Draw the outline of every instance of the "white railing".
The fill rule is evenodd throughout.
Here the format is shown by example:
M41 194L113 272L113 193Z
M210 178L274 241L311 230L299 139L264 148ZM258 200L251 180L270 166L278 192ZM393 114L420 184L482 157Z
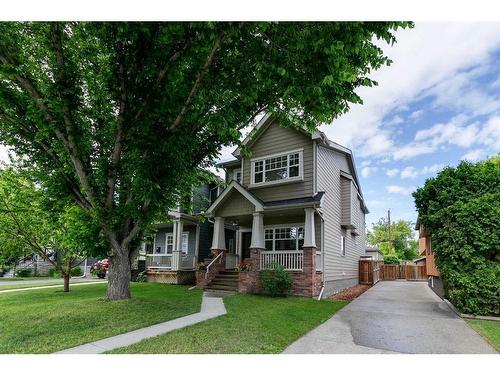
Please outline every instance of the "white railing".
M149 268L167 269L171 269L172 267L172 254L146 254L146 267Z
M183 270L193 270L195 267L195 263L196 259L195 255L189 254L183 254L181 255L180 264L180 269Z
M285 270L290 271L303 271L303 251L261 251L260 256L260 269L263 270L273 269L277 266L283 266Z
M209 272L210 268L216 261L222 257L223 253L223 251L222 251L207 265L206 269L205 278L206 280L208 277ZM219 262L221 261L220 259Z

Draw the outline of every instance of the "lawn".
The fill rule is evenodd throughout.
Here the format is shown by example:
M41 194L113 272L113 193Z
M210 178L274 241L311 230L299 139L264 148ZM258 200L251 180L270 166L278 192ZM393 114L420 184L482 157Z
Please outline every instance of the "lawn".
M20 284L16 284L12 285L6 284L0 285L0 291L4 290L19 289L25 289L35 287L48 286L52 286L63 285L63 280L61 279L55 279L51 280L39 280L39 282ZM80 282L71 282L70 280L70 288L71 290L73 286L80 284ZM96 280L90 280L86 282L93 282Z
M128 301L109 302L104 299L107 284L83 285L73 288L69 294L58 288L0 294L0 353L49 353L133 330L200 311L201 303L201 290L188 291L187 287L161 284L133 283L131 287L132 291L132 299Z
M484 320L466 319L467 323L475 330L483 336L491 345L495 347L496 350L500 352L500 322Z
M315 327L329 318L348 303L344 301L319 301L312 299L294 297L282 298L273 298L262 296L236 294L225 298L224 301L227 311L226 315L150 339L144 340L131 346L112 351L112 353L257 353L280 353L294 341Z

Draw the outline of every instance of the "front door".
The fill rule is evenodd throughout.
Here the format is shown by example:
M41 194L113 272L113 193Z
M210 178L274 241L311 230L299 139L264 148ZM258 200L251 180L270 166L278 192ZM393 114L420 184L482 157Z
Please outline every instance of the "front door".
M250 248L252 232L242 232L242 259L245 259L250 258Z

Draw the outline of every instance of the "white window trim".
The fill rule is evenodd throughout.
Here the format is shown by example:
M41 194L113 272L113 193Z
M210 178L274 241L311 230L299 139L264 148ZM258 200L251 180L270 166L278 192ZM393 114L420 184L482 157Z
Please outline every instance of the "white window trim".
M303 181L303 148L284 152L267 155L261 157L250 159L251 179L249 187L267 186L272 185L288 183L292 182ZM271 158L293 154L299 153L299 175L295 177L289 177L284 179L272 181L264 181L265 177L265 160ZM263 166L263 181L255 184L255 163L259 161L264 161Z
M289 228L294 228L292 227L298 228L302 228L305 232L304 223L289 223L291 224L286 224L272 225L264 226L264 234L266 229L270 229ZM276 251L275 246L276 239L273 231L273 249L270 251ZM292 251L300 251L298 245L299 238L297 236L296 243L296 249L294 250L289 250ZM264 235L264 243L270 240L266 240Z
M168 232L170 233L166 233L165 240L165 250L164 254L172 254L173 251L175 250L173 246L174 246L174 237L172 232ZM172 252L170 253L168 253L167 247L168 243L168 238L171 237L172 239Z
M181 238L181 250L182 254L188 254L189 252L189 232L183 232ZM185 235L186 239L186 249L185 253L184 250L182 248L182 243Z
M342 235L341 234L340 252L342 257L345 257L347 253L347 241L346 236Z

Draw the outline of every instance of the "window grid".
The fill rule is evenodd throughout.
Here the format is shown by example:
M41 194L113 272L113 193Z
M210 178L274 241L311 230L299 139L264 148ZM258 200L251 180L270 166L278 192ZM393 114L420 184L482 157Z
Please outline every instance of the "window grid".
M276 241L283 240L288 240L290 241L295 240L295 249L286 249L289 250L302 250L303 243L304 237L304 227L277 227L273 228L265 228L265 240L266 250L271 251L280 251L276 249Z
M290 178L297 177L300 175L300 152L289 154L287 154L253 162L253 183L255 184L272 181L283 180ZM274 179L267 175L268 172L275 172Z

